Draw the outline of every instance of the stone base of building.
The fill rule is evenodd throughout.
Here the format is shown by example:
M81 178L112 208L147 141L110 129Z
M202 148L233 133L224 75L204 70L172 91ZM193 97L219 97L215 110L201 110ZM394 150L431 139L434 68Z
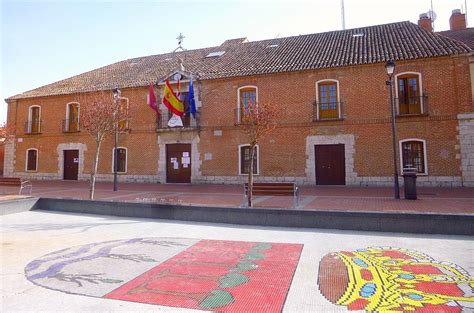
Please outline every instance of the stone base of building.
M466 184L461 177L441 176L419 176L417 179L417 186L426 187L473 187L473 185ZM192 179L192 184L215 184L238 185L248 182L248 176L204 176ZM346 181L346 186L361 186L374 187L393 186L393 177L356 177ZM276 177L254 176L254 182L294 182L300 186L316 186L315 182L304 177ZM119 183L167 183L155 175L118 175L118 179ZM10 176L18 177L35 180L63 180L61 175L49 173L29 173L19 172L17 173L10 173ZM100 174L95 177L98 182L113 182L113 174ZM86 174L78 177L78 181L89 181L91 176ZM399 177L399 186L403 186L403 177Z

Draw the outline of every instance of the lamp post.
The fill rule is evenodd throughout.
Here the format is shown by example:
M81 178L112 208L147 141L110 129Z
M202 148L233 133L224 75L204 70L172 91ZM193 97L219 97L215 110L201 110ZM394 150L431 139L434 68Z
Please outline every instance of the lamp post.
M113 94L115 107L114 109L113 116L115 130L114 143L114 168L113 191L117 191L118 189L118 179L117 175L118 167L118 153L117 149L118 143L118 123L117 119L116 121L119 102L120 100L121 90L120 90L117 85L113 90Z
M390 99L391 117L392 139L393 160L394 174L393 172L394 180L394 199L400 199L399 189L398 176L397 160L396 151L396 142L395 119L395 115L394 102L392 88L393 83L392 78L395 68L395 64L393 60L388 60L385 66L387 74L389 79L386 82L390 89Z

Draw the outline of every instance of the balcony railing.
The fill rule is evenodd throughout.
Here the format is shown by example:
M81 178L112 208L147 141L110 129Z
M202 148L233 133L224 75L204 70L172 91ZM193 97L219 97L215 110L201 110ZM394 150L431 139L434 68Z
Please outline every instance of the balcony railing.
M398 116L419 115L424 115L428 114L428 98L427 94L422 96L413 97L405 98L395 98L395 102L396 110Z
M66 133L67 133L80 132L79 121L78 119L64 119L62 125L62 131Z
M196 117L194 118L192 114L188 113L181 117L181 122L182 120L183 126L181 127L182 126L173 127L169 125L169 122L172 115L168 115L167 113L161 114L159 118L158 117L156 123L158 131L159 130L161 130L174 128L195 128L199 127L199 112L196 112Z
M245 116L245 111L241 108L236 108L238 109L234 109L234 125L240 125L244 123L245 123L244 114Z
M315 121L341 119L343 118L343 102L315 102L313 106L313 121Z
M27 121L25 124L25 133L28 134L39 134L41 131L42 121L40 120L34 120L32 121Z

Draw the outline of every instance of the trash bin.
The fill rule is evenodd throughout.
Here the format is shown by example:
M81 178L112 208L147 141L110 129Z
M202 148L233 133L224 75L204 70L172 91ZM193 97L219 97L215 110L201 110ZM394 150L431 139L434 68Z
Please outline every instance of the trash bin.
M415 168L404 168L403 170L404 184L404 189L405 199L412 200L416 200L417 198L416 182L417 176L417 169Z

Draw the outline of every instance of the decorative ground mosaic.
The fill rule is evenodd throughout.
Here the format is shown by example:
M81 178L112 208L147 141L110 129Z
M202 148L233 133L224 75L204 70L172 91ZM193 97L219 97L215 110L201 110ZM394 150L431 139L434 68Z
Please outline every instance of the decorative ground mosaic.
M342 251L328 254L320 260L318 283L320 291L327 300L339 306L345 306L349 310L364 310L368 312L474 312L474 280L467 271L455 264L438 261L425 254L416 251L389 247L372 247L355 251Z
M31 262L25 268L26 277L34 283L47 288L74 294L176 307L226 312L281 312L299 260L303 245L294 244L230 241L218 240L200 240L176 238L138 238L134 239L95 243L66 249L49 254Z

